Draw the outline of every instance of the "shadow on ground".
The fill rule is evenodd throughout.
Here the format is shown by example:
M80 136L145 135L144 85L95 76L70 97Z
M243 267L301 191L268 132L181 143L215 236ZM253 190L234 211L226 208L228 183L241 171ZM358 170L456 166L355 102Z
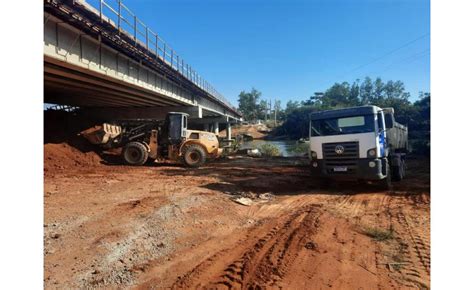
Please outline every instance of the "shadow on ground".
M325 186L317 179L310 175L308 166L303 158L291 158L262 159L245 158L230 160L223 160L210 163L204 167L196 169L192 169L180 167L165 170L164 174L171 176L214 176L220 181L201 186L205 188L231 194L237 194L241 192L247 192L262 193L269 192L275 195L292 195L306 193L345 194L372 193L383 192L377 185L368 183L361 183L353 181L333 181L329 186ZM408 165L413 171L405 181L394 183L391 194L401 194L406 195L408 190L413 193L429 192L429 162L422 158L413 158L408 161Z

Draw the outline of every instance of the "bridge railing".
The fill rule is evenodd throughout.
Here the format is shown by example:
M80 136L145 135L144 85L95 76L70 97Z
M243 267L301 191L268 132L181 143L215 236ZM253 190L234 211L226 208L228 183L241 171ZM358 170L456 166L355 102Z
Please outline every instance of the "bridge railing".
M118 30L118 33L124 33L134 40L135 46L139 45L146 48L150 52L184 77L205 91L231 108L237 111L235 107L207 81L192 68L189 64L185 62L183 58L143 22L127 7L123 4L121 0L105 0L87 1L93 6L98 5L101 21L113 21Z

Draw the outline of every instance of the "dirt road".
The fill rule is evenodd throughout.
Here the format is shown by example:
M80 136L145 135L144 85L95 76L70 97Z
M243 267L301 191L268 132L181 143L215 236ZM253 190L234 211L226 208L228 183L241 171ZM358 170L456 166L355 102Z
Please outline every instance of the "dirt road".
M135 167L99 164L87 166L49 167L45 174L45 238L45 288L110 287L147 289L154 288L226 288L341 289L422 289L430 287L430 224L429 161L425 159L410 160L409 165L411 175L391 192L381 192L372 186L353 184L337 184L329 190L321 190L317 182L311 179L302 161L279 159L269 161L254 159L235 159L212 163L203 168L191 170L172 164L157 164L147 167ZM244 206L233 201L232 197L239 194L256 196L270 192L271 200L256 198L251 206Z

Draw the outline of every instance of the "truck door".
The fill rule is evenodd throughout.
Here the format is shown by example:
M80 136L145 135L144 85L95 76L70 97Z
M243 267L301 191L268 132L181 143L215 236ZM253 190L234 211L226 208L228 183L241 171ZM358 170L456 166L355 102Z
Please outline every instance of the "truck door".
M377 114L378 134L379 143L380 149L380 156L384 156L388 155L387 148L388 147L386 135L386 130L385 119L383 111L379 111Z

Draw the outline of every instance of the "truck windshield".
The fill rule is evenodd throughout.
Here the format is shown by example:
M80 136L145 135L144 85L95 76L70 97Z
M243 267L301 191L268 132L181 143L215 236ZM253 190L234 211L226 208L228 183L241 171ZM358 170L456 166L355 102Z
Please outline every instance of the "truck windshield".
M327 119L311 120L311 136L324 136L333 135L350 134L371 132L375 131L375 115L363 115L359 116L356 116Z

